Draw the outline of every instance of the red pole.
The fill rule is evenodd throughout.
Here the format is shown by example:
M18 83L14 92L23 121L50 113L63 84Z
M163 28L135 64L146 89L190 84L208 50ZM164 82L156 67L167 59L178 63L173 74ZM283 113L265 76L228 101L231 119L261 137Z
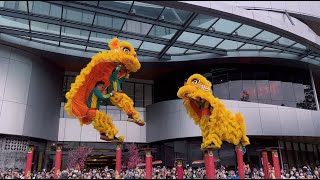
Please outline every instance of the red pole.
M117 170L120 175L121 173L121 168L122 154L122 147L121 143L117 143L116 152L116 172Z
M241 179L245 179L244 172L244 166L243 157L242 144L241 146L240 144L236 146L237 161L238 167L239 178Z
M183 179L183 166L182 159L177 159L177 167L178 179Z
M145 159L146 163L146 174L145 178L148 179L152 179L152 160L151 149L146 149L146 161Z
M214 161L213 150L211 149L209 149L205 151L205 161L206 175L206 179L216 179L216 175Z
M276 179L280 179L281 177L280 166L279 161L278 154L277 150L272 150L272 159L275 172L275 175Z
M62 146L61 144L57 144L56 153L55 163L54 174L54 179L58 179L59 177L61 165L62 153Z
M25 170L25 175L24 173L25 178L23 179L31 179L30 174L31 176L31 172L33 157L34 151L34 147L33 145L29 145L27 156L27 158Z
M262 151L262 160L263 164L264 176L265 179L269 179L270 177L269 173L269 169L268 164L269 166L267 151Z

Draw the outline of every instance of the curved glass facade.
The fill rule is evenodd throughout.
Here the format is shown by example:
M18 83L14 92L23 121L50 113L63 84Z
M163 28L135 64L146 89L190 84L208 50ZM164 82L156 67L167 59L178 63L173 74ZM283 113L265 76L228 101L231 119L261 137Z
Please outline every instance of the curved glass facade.
M157 81L155 85L155 102L165 101L172 99L177 99L176 95L177 89L169 89L165 87L182 87L184 79L195 73L202 73L207 79L212 81L213 87L213 95L221 99L234 100L260 103L307 109L312 110L316 110L316 104L314 94L312 87L310 74L308 70L299 69L279 66L263 65L230 65L222 67L217 67L207 70L211 68L204 67L202 70L197 68L187 73L176 73L173 75L168 75L167 77Z

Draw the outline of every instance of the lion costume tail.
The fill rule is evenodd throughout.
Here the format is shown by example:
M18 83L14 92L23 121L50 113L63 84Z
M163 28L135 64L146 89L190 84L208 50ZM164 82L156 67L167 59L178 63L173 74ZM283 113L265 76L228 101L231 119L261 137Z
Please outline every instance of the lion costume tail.
M240 112L236 113L235 116L236 120L240 123L241 130L242 132L242 136L241 141L240 139L242 145L245 146L250 144L249 139L246 135L246 128L243 116Z

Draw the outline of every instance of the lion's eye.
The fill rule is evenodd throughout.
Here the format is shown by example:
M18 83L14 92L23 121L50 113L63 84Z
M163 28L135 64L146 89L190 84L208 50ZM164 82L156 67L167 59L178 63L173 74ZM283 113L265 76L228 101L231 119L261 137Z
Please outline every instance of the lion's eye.
M124 52L127 54L130 54L130 49L126 47L125 47L122 49L123 51Z
M197 79L193 79L192 82L192 84L196 84L200 82L201 81Z

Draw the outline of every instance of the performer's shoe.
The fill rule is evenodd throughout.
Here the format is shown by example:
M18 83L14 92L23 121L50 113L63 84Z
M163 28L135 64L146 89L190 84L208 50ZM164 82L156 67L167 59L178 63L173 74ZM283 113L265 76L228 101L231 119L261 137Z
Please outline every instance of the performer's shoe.
M128 121L131 122L135 123L140 126L144 126L145 124L143 120L138 120L134 119L132 115L128 115Z
M103 140L107 141L111 141L113 139L111 139L107 136L108 135L104 133L100 133L100 139Z
M124 137L122 136L118 136L120 137L114 137L113 141L112 139L111 142L123 142L124 141Z

